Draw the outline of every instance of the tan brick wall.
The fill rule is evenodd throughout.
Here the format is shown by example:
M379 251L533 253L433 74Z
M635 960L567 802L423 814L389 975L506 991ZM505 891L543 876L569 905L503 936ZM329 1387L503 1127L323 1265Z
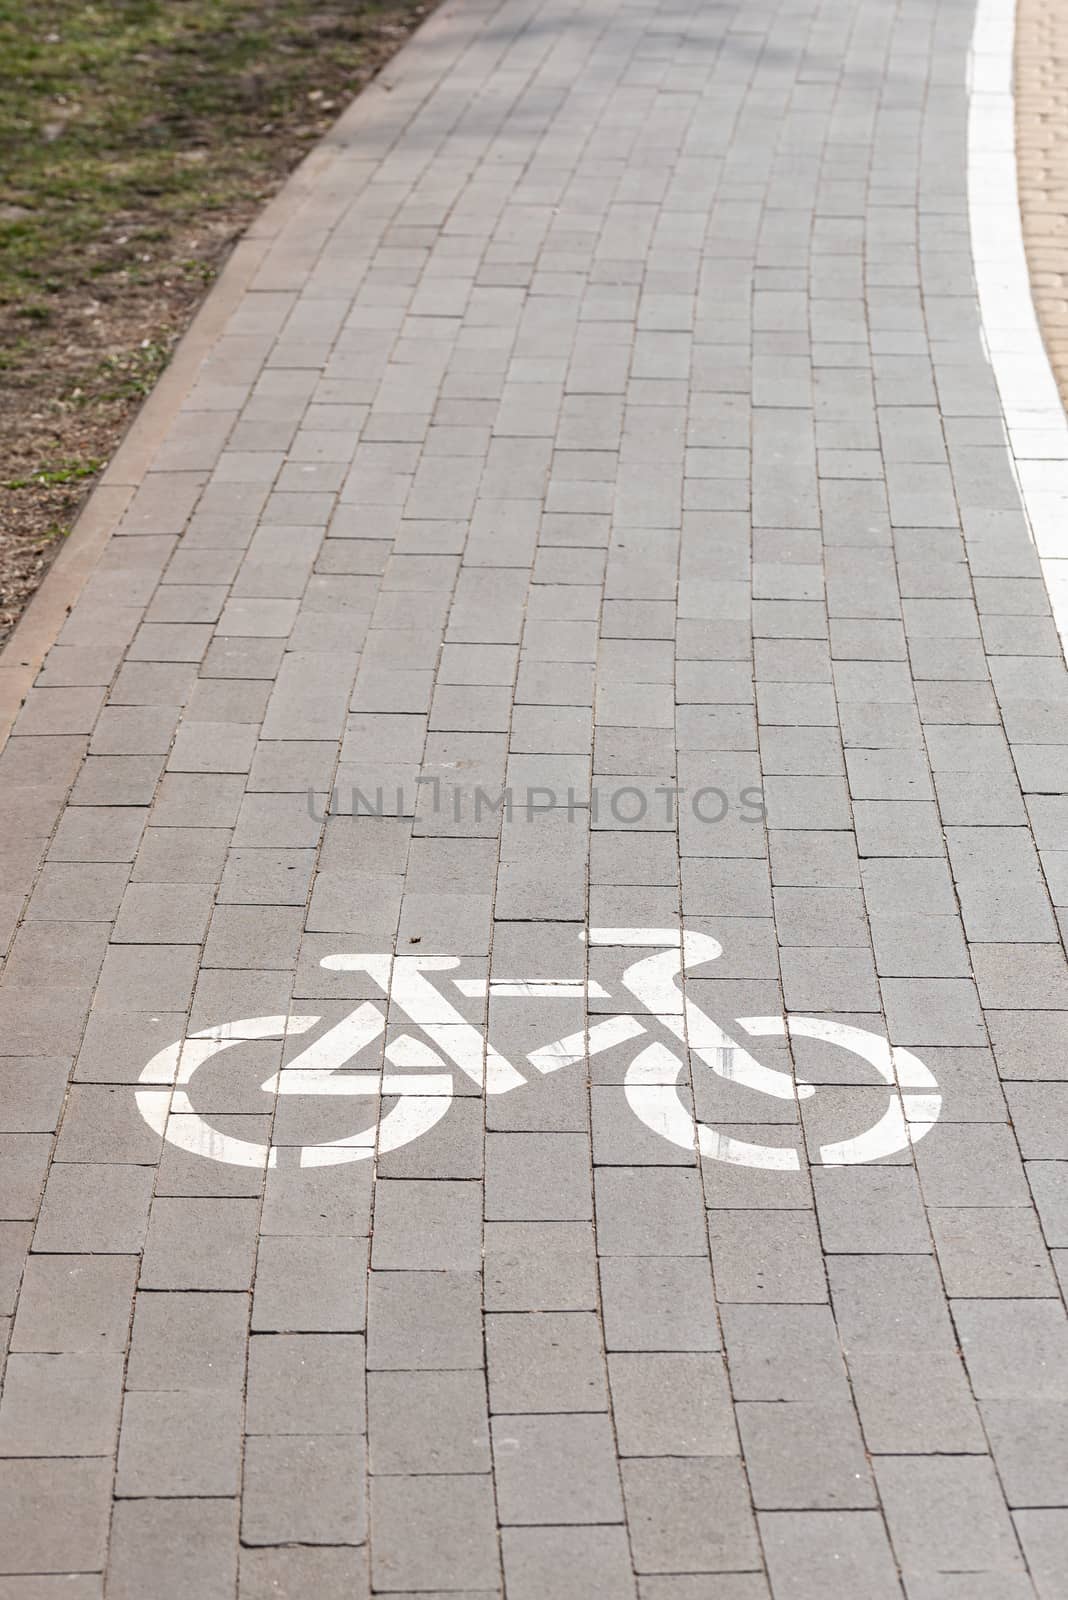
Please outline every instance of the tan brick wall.
M1023 230L1034 299L1042 331L1063 400L1068 404L1068 0L1018 0L1015 74L1017 159Z

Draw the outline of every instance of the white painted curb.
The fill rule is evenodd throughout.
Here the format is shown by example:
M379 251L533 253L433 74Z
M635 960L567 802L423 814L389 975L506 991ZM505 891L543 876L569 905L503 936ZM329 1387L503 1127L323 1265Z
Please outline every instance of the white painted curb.
M1068 422L1044 345L1032 298L1019 206L1015 141L1014 82L1015 0L978 0L968 65L968 199L972 247L982 327L1004 415L1010 449L1062 646L1068 649Z

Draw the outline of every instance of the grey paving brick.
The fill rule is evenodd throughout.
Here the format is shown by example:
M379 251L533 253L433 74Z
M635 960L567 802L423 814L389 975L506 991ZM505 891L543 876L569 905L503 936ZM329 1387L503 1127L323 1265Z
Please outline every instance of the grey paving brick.
M212 641L201 663L200 672L205 677L227 679L249 679L271 681L279 669L285 646L281 639L235 638L215 636Z
M910 979L888 978L882 980L881 988L891 1043L908 1046L937 1045L982 1045L984 1037L974 985L966 979Z
M77 1052L79 1041L85 1028L92 995L86 986L77 988L9 983L0 988L0 1028L9 1051L15 1055L29 1057L73 1056Z
M873 916L870 924L877 971L881 977L966 977L968 973L968 957L958 920L952 917L916 916L912 918Z
M953 885L947 864L944 859L927 858L882 860L869 858L863 862L861 872L866 902L871 918L927 915L937 917L954 917L957 913Z
M112 1466L108 1459L0 1461L0 1499L3 1556L0 1565L7 1573L40 1573L51 1568L66 1572L101 1572L107 1547Z
M243 970L274 969L288 970L293 966L300 937L303 918L300 907L223 905L216 907L211 916L203 957L205 965Z
M278 1014L286 1005L292 980L288 974L282 975L271 971L209 970L201 969L197 978L189 1024L193 1030L216 1025L220 1019L245 1017L262 1013Z
M583 1134L526 1132L522 1133L489 1133L486 1142L486 1176L485 1211L488 1221L582 1221L592 1218L592 1204L589 1143Z
M664 1142L636 1118L617 1084L594 1084L589 1091L594 1160L599 1167L622 1165L630 1167L645 1165L649 1167L694 1166L696 1159L695 1149L674 1145L665 1149ZM680 1099L689 1107L693 1101L689 1090L680 1090ZM580 1112L585 1121L585 1107Z
M788 1009L796 1011L868 1011L878 1008L878 994L874 963L866 947L856 945L848 948L784 949L781 953L783 995Z
M175 1600L182 1594L195 1593L207 1600L223 1600L234 1593L237 1574L237 1502L231 1499L137 1499L117 1502L112 1526L106 1589L120 1600L133 1600L151 1586L162 1600Z
M229 837L226 828L174 827L148 827L145 832L132 869L132 881L148 883L199 883L214 885L221 874Z
M122 1351L126 1344L132 1311L137 1264L136 1257L113 1255L33 1255L26 1261L11 1347L15 1351L55 1353Z
M1064 1426L1066 1418L1064 1403L1022 1399L990 1400L981 1402L980 1410L1009 1507L1038 1507L1059 1505L1063 1497L1060 1487L1064 1480L1066 1447Z
M739 1451L724 1363L719 1355L691 1353L635 1353L614 1354L609 1364L613 1413L620 1456L694 1456L735 1455Z
M178 730L168 758L167 768L170 773L248 773L255 745L255 728L236 723L199 721L183 723Z
M331 1600L367 1592L369 1581L366 1549L291 1546L245 1549L240 1552L239 1589L240 1600L296 1600L300 1595L315 1591Z
M1058 1300L981 1299L953 1301L953 1314L974 1391L979 1399L1041 1399L1057 1401L1065 1399L1068 1385L1068 1332L1063 1307Z
M855 1414L844 1398L836 1403L788 1403L742 1402L737 1405L737 1420L754 1501L758 1510L828 1510L875 1507L876 1499Z
M850 792L856 800L886 802L928 801L931 797L931 782L925 757L921 751L851 749L846 755Z
M305 905L315 863L315 854L313 850L244 849L232 851L227 858L217 893L219 904Z
M395 1372L374 1371L368 1375L368 1425L371 1473L377 1476L449 1473L487 1473L490 1469L490 1445L485 1383L482 1374L473 1371Z
M988 1013L988 1026L994 1053L1000 1074L1006 1078L1061 1079L1064 1075L1062 1047L1065 1022L1064 1012L1056 1010L1027 1011L1008 1010Z
M59 1125L71 1063L63 1058L0 1058L0 1132L15 1134L53 1131Z
M1037 1009L1041 1006L1061 1007L1068 998L1068 972L1061 947L1056 944L1013 945L1006 943L985 943L973 946L973 964L981 1000L985 1007L1000 1009L1021 1006Z
M55 688L35 687L27 694L19 719L19 733L26 737L86 733L91 733L106 693L102 687Z
M931 1243L919 1184L912 1167L866 1166L825 1167L813 1169L813 1188L823 1249L827 1254L930 1253Z
M33 1229L30 1221L13 1221L0 1224L0 1314L7 1319L6 1330L10 1334L10 1318L16 1306Z
M708 1213L709 1234L718 1303L825 1301L827 1292L814 1217L810 1212L777 1211L713 1210Z
M536 1314L498 1314L487 1317L486 1332L490 1406L494 1413L594 1411L607 1409L608 1397L601 1337L595 1316L587 1313L544 1313Z
M402 946L417 943L429 954L448 951L466 955L489 954L490 928L493 912L493 900L490 894L447 894L436 890L428 894L405 894L401 907L398 938Z
M777 888L774 893L775 928L780 946L858 948L868 948L869 938L861 892L854 888L821 888L809 886Z
M572 1311L593 1310L597 1302L597 1272L592 1226L581 1222L487 1222L484 1231L485 1302L487 1311Z
M139 1252L144 1242L154 1175L150 1167L101 1163L56 1164L49 1176L34 1237L36 1251L63 1254L89 1253L126 1255Z
M117 1441L122 1388L123 1353L115 1351L58 1354L11 1354L7 1362L3 1400L0 1404L0 1457L102 1457L113 1453Z
M623 1462L622 1471L635 1564L639 1572L729 1571L757 1566L756 1532L749 1500L739 1464L728 1458L685 1460L662 1457Z
M377 1183L372 1261L375 1270L478 1270L481 1258L481 1225L482 1199L478 1186L473 1183L382 1179Z
M925 1060L935 1075L944 1097L944 1113L946 1121L963 1122L994 1122L1008 1120L1001 1083L990 1049L927 1049L925 1054Z
M696 1172L638 1168L600 1168L596 1175L596 1216L599 1255L705 1255L706 1247L700 1188Z
M244 1458L241 1536L245 1545L275 1544L281 1541L333 1546L362 1543L366 1535L363 1439L353 1434L298 1437L255 1437L247 1439Z
M155 1011L183 1011L189 1006L199 953L196 946L161 942L153 945L111 945L105 957L95 997L95 1009L102 1012Z
M48 862L44 865L27 910L27 918L60 921L94 920L109 921L115 917L125 887L129 870L126 864L68 864Z
M1027 1162L1025 1170L1045 1237L1050 1246L1059 1248L1068 1234L1068 1163L1044 1162ZM1054 1259L1058 1272L1062 1270L1055 1248Z
M1027 1190L1017 1145L1010 1127L994 1124L946 1124L938 1129L937 1143L925 1149L926 1140L915 1147L915 1158L926 1203L930 1206L1004 1206L1027 1205Z
M982 1451L984 1438L965 1375L933 1261L921 1257L855 1256L835 1259L828 1263L832 1300L866 1444L875 1453L959 1451ZM923 1374L913 1371L903 1353L923 1348ZM922 1384L922 1404L907 1399Z
M126 1394L123 1406L115 1491L121 1498L232 1497L239 1493L241 1476L242 1397L239 1391L212 1393L208 1404L200 1391L137 1391Z
M1053 923L1035 849L1025 830L1016 828L979 829L949 828L946 836L966 933L970 939L997 940L1049 940Z
M361 1163L358 1167L307 1169L285 1165L276 1166L268 1171L263 1188L263 1207L260 1219L260 1235L305 1238L367 1237L370 1225L372 1180L368 1164Z
M895 1553L906 1575L965 1569L971 1573L992 1573L1007 1580L1021 1568L1021 1556L989 1457L958 1457L950 1461L920 1456L900 1456L877 1459L875 1472Z
M28 1575L0 1578L0 1595L5 1600L102 1600L103 1590L103 1577L99 1574L64 1574L60 1575Z
M599 1587L623 1600L634 1600L636 1591L625 1530L619 1526L608 1525L592 1527L506 1528L503 1535L504 1572L509 1594L520 1600L533 1600L550 1593L564 1600L595 1592Z
M70 798L71 805L118 805L145 806L151 804L164 764L164 752L145 755L132 754L90 755L79 775Z
M103 958L106 929L98 924L82 922L67 923L41 921L23 925L16 934L8 956L4 977L10 985L29 987L35 977L42 986L73 989L88 987L94 982Z
M206 930L211 907L212 893L210 884L187 884L132 883L126 889L111 936L114 942L130 944L201 944Z
M785 1511L763 1512L759 1519L760 1533L774 1590L790 1600L814 1600L829 1592L828 1585L840 1585L871 1596L871 1600L892 1600L901 1593L897 1570L882 1517L876 1511Z
M830 1305L739 1305L723 1306L721 1315L726 1348L729 1355L732 1391L737 1401L814 1400L845 1394L846 1371Z
M1063 1510L1033 1509L1015 1512L1014 1523L1034 1581L1040 1595L1053 1595L1064 1569L1066 1536L1068 1531Z
M370 1504L371 1524L377 1531L372 1553L372 1580L377 1590L399 1585L401 1591L463 1588L495 1592L499 1578L499 1557L492 1485L489 1475L455 1474L436 1476L377 1477L372 1480Z
M855 843L846 832L773 830L769 834L772 882L777 887L851 888L859 886L860 876Z
M136 1304L126 1379L126 1391L240 1390L244 1378L247 1304L243 1296L217 1293L176 1293L164 1295L139 1293Z
M147 1164L159 1158L161 1138L142 1118L128 1090L112 1086L79 1084L70 1089L55 1150L55 1161L60 1162L125 1162Z
M493 1422L492 1433L499 1516L503 1525L604 1523L622 1520L623 1511L612 1431L607 1414L543 1415L496 1417Z
M606 1257L599 1263L606 1349L610 1351L715 1351L721 1347L716 1317L711 1272L707 1259L696 1256L653 1256Z
M368 1294L368 1339L367 1362L369 1370L408 1370L481 1369L483 1365L483 1339L480 1311L480 1276L474 1272L371 1272Z
M359 1332L365 1327L366 1273L367 1248L363 1238L261 1237L257 1257L251 1327L256 1331L295 1332Z
M1025 1207L931 1207L929 1217L941 1268L949 1295L981 1298L994 1297L1047 1296L1055 1290L1048 1254L1034 1214Z
M389 1152L380 1152L376 1165L377 1174L383 1178L480 1179L483 1171L483 1108L474 1096L453 1100L447 1115L417 1141Z
M356 1335L297 1334L255 1335L249 1345L246 1424L247 1434L338 1435L362 1433L365 1425L364 1340Z
M932 803L917 801L857 801L853 805L858 851L861 856L930 856L941 858L944 847L936 809Z
M166 1142L156 1173L156 1190L159 1195L190 1197L257 1197L263 1192L264 1172L260 1165L244 1166L219 1163L206 1156L192 1153L186 1149L184 1140ZM220 1133L246 1143L265 1145L269 1139L270 1121L267 1115L235 1114L212 1114L211 1126ZM191 1118L197 1113L177 1113Z
M124 863L133 861L147 814L143 809L108 806L82 806L68 810L61 819L49 849L49 860L61 862L110 862Z
M769 828L802 829L808 827L823 830L850 825L849 804L844 782L838 778L792 777L768 777L764 784L764 794Z

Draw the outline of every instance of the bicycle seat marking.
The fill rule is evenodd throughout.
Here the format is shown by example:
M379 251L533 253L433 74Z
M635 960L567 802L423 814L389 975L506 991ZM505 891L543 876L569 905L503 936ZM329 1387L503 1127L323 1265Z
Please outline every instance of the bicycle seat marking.
M322 959L324 969L363 972L381 992L381 1001L364 1000L259 1085L267 1096L351 1097L359 1131L325 1142L292 1147L302 1169L369 1160L414 1141L442 1119L463 1079L487 1095L511 1092L529 1081L425 974L446 976L462 965L459 957L337 953ZM774 1171L800 1171L802 1159L795 1147L750 1143L697 1120L678 1093L699 1068L737 1086L795 1104L815 1096L817 1087L760 1061L685 995L686 975L722 956L722 946L711 935L675 929L598 929L582 934L590 946L636 951L620 982L643 1012L596 1013L581 1030L530 1049L523 1069L542 1075L569 1068L631 1041L645 1040L626 1069L622 1089L629 1106L646 1128L673 1144L711 1161ZM141 1071L136 1100L144 1121L173 1145L189 1153L231 1165L255 1168L278 1166L280 1146L236 1137L214 1127L193 1106L196 1074L213 1058L248 1041L287 1040L313 1032L321 1016L290 1014L243 1019L201 1029L159 1051ZM815 1040L855 1055L888 1089L886 1108L875 1124L856 1136L818 1146L818 1163L833 1166L879 1161L903 1151L927 1134L940 1115L941 1099L933 1074L917 1056L868 1030L816 1017L779 1015L735 1018L737 1027L752 1039ZM594 980L451 977L459 996L477 998L573 998L611 1000L610 993ZM386 1022L400 1014L413 1028L391 1037ZM382 1098L397 1102L376 1116ZM361 1054L374 1064L360 1070Z

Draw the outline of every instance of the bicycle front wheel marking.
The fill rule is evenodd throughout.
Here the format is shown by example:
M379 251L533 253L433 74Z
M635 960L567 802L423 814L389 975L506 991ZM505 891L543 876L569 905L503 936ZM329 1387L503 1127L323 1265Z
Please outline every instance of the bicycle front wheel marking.
M737 1019L753 1036L795 1036L819 1039L845 1049L868 1063L886 1082L891 1096L887 1109L875 1125L852 1138L820 1146L819 1163L826 1166L864 1164L898 1154L926 1135L937 1120L942 1106L935 1079L920 1058L867 1031L840 1023L802 1016ZM625 1077L625 1093L632 1110L647 1127L683 1149L697 1149L704 1158L732 1165L765 1170L800 1171L801 1162L798 1151L788 1147L760 1145L745 1142L698 1121L683 1107L676 1090L683 1063L669 1051L652 1044L635 1059ZM806 1097L814 1092L813 1085L801 1085L798 1092Z

